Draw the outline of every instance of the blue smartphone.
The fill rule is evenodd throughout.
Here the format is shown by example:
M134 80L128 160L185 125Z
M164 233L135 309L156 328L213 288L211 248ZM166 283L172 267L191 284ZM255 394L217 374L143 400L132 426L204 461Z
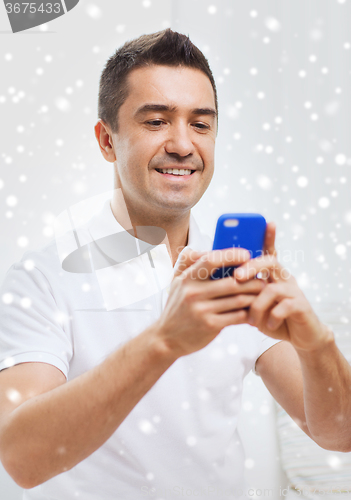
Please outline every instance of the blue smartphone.
M247 249L250 253L252 259L262 255L266 228L266 220L262 215L253 213L235 213L231 214L224 214L219 217L216 228L213 246L213 250L237 247ZM225 266L217 269L212 275L211 279L219 279L232 276L234 271L237 266Z

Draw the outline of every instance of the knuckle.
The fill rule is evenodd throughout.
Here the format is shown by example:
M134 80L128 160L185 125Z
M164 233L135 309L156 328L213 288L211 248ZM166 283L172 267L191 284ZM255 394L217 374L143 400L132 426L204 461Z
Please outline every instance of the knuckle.
M249 296L241 295L239 295L236 297L235 304L238 308L242 308L246 306L249 301Z

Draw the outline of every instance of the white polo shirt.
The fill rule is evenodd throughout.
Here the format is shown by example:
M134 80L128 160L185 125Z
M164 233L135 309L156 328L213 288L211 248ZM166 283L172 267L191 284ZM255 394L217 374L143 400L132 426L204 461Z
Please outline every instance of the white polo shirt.
M135 407L106 443L75 467L24 493L24 500L68 500L80 498L86 500L137 500L141 498L168 499L190 496L201 498L242 498L243 492L244 453L236 427L240 409L243 378L254 366L256 359L276 342L249 325L225 327L209 345L197 352L180 358L168 369ZM72 231L70 242L53 242L41 249L29 252L8 271L0 294L0 370L18 363L35 361L49 363L61 370L69 381L101 363L110 353L154 323L159 317L167 300L169 286L174 270L164 243L146 251L144 242L128 236L128 247L135 257L123 261L112 254L116 241L123 241L125 231L112 214L110 204L106 203L103 209L79 232ZM197 250L211 250L212 240L201 232L191 214L189 231L188 246ZM105 244L109 235L117 235L112 247ZM73 241L78 251L73 259ZM90 249L84 258L84 244Z

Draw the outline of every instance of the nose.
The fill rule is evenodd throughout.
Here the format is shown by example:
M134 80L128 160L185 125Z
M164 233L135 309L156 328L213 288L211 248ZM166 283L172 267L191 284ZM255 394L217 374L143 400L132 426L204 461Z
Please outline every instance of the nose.
M169 134L165 144L165 149L167 153L172 154L176 154L182 157L186 157L193 154L195 148L191 138L192 131L189 128L187 124L178 124L170 127Z

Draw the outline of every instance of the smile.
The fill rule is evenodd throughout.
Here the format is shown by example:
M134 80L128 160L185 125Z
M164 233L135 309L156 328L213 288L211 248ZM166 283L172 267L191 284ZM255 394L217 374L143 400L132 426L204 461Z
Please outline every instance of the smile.
M167 177L172 178L189 178L195 171L196 170L184 169L174 169L168 168L170 169L155 169L157 172Z

